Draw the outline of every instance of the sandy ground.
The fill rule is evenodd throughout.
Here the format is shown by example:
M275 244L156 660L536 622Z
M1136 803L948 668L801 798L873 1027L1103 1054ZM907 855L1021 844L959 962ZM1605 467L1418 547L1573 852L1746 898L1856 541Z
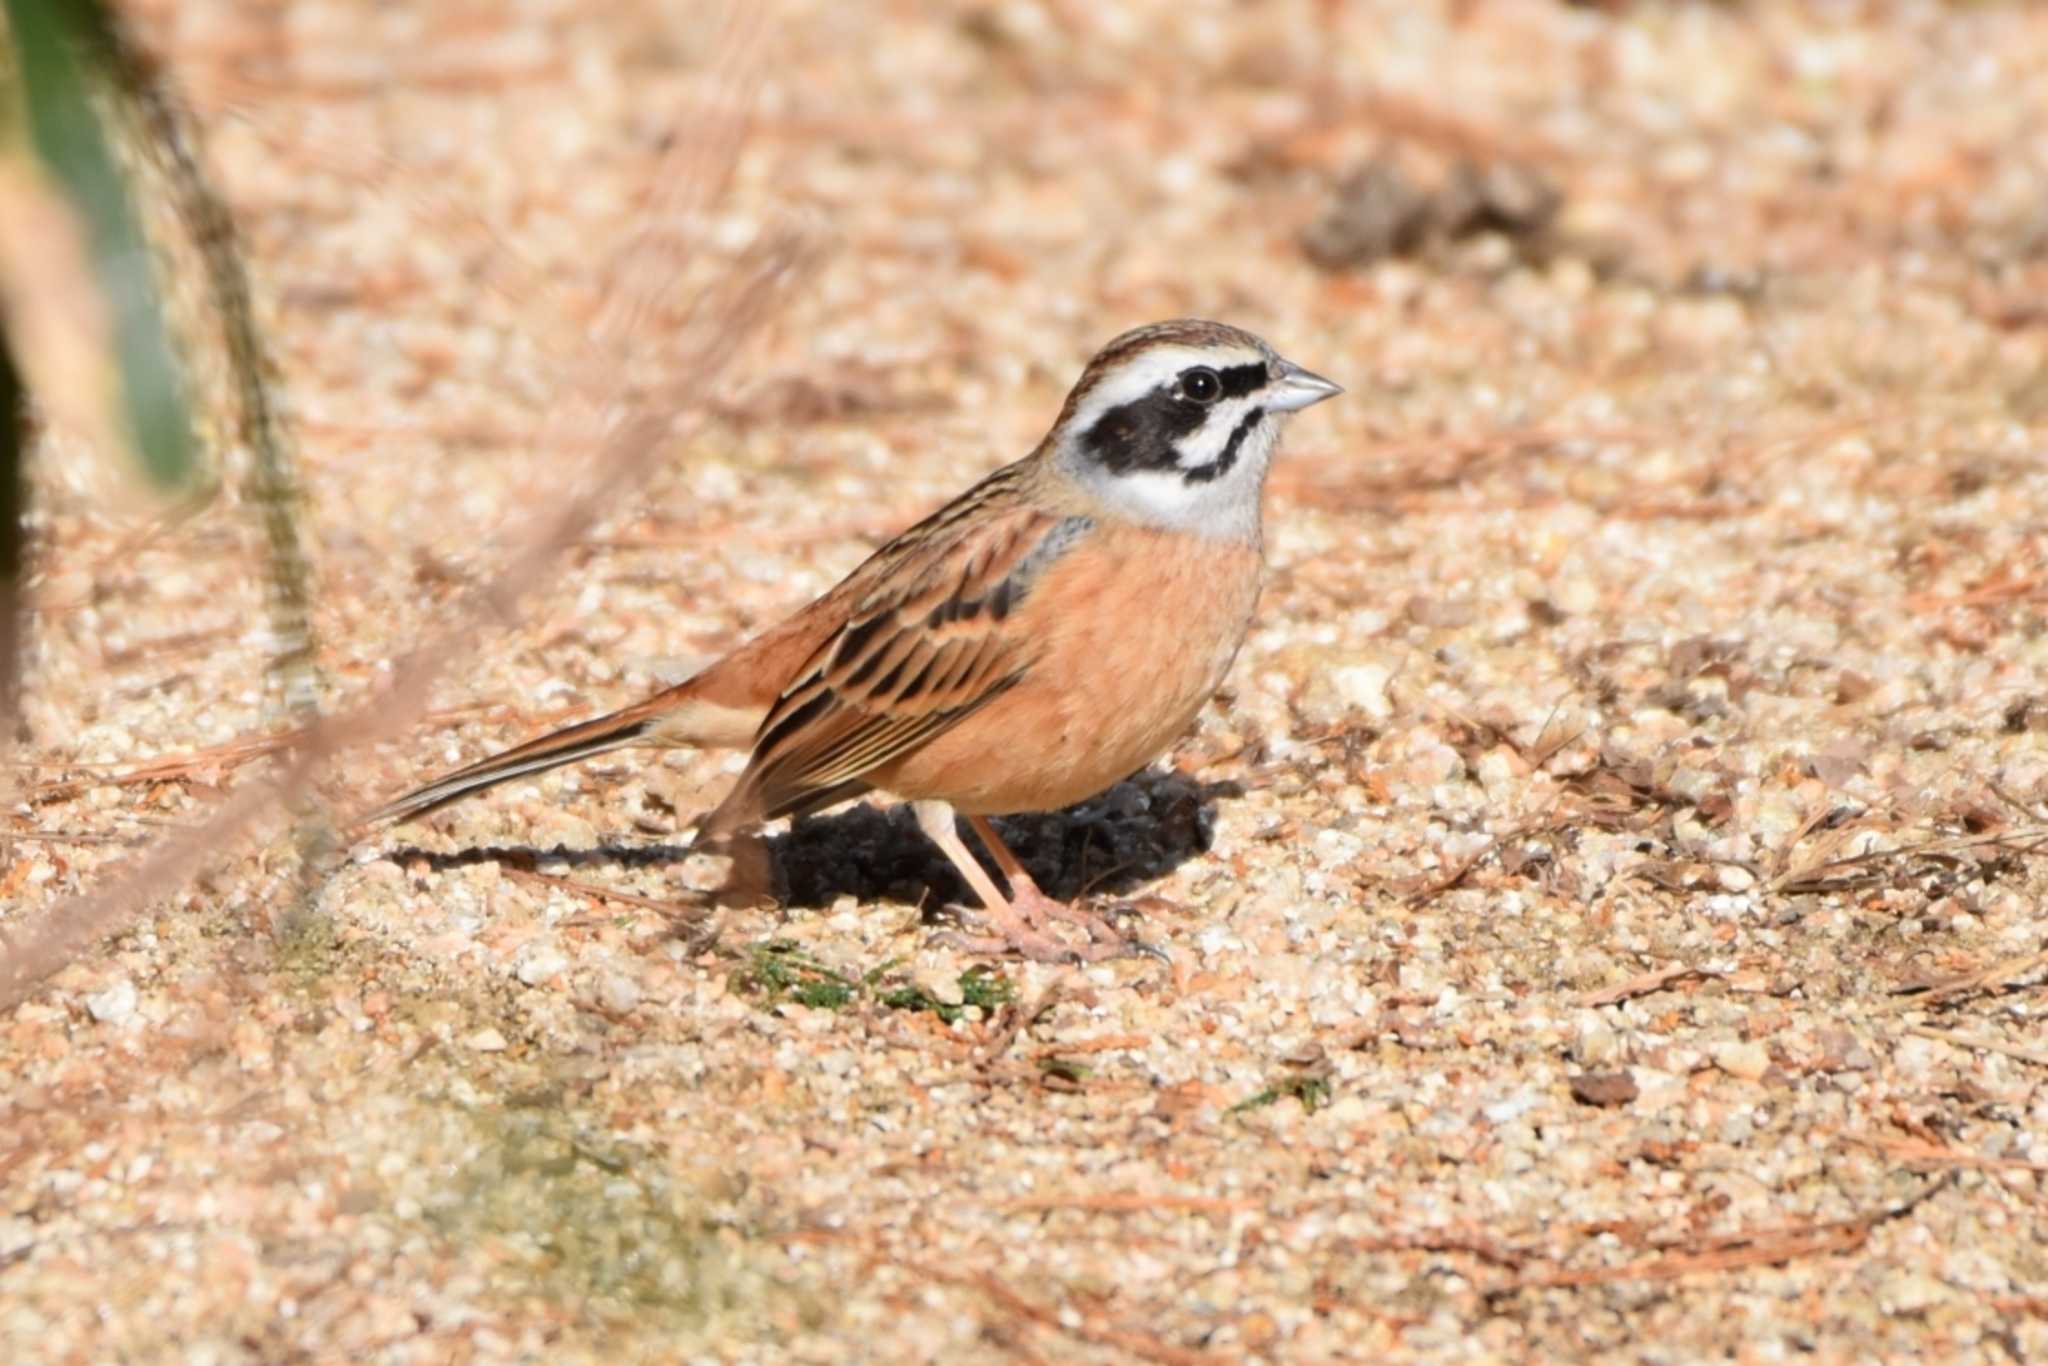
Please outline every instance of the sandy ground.
M2048 466L2048 10L1991 5L1129 4L781 4L754 47L683 3L387 7L152 2L141 25L192 99L241 222L301 445L324 708L359 706L597 463L575 412L662 368L668 318L643 270L637 322L595 308L622 261L672 262L651 229L713 89L751 69L759 118L691 269L716 276L751 233L799 221L818 255L693 432L438 679L426 717L322 770L319 798L341 812L568 718L627 702L823 590L888 533L1035 441L1091 349L1134 322L1191 313L1242 323L1350 391L1297 421L1269 494L1269 591L1224 694L1163 763L1075 811L1007 823L1048 887L1124 903L1173 958L1072 969L973 960L930 942L963 890L901 812L861 804L777 835L791 905L693 925L666 908L717 872L675 852L737 760L625 756L529 781L365 841L304 892L277 820L247 834L0 1020L0 1353L13 1360L1208 1360L2048 1357L2048 863ZM110 497L106 468L59 434L36 469L43 565L21 791L0 821L0 895L9 942L265 774L256 739L277 725L258 527L232 453L210 502L175 514Z

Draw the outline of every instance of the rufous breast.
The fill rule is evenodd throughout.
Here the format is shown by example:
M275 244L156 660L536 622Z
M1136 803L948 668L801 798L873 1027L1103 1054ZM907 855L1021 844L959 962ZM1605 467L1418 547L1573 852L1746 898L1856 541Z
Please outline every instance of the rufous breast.
M963 813L988 815L1059 809L1098 793L1156 758L1189 728L1202 705L1220 685L1247 633L1260 589L1262 558L1257 546L1208 540L1177 532L1113 525L1099 530L1048 570L1020 608L1014 626L1035 648L1019 680L954 728L869 776L874 786L907 799L946 801Z

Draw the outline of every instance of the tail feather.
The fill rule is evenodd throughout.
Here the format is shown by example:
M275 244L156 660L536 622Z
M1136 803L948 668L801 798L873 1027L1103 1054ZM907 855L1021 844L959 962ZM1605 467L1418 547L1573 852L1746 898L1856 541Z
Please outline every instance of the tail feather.
M655 722L638 707L558 730L441 777L363 816L362 824L409 818L517 777L540 772L641 743Z

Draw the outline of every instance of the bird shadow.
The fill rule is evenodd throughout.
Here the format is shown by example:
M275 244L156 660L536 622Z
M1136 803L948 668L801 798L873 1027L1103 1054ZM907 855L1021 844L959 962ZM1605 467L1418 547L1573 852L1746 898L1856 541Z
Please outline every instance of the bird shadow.
M1243 795L1237 783L1204 783L1174 771L1147 771L1063 811L996 818L998 832L1047 894L1066 901L1089 894L1116 897L1141 889L1211 848L1215 798ZM948 904L976 905L976 898L948 860L922 835L907 804L881 808L864 803L795 822L789 831L767 841L782 877L785 904L793 909L826 907L845 894L864 902L886 900L932 908Z
M1236 782L1207 783L1172 770L1147 770L1065 811L997 818L998 831L1046 893L1064 900L1097 895L1113 898L1134 892L1210 849L1216 799L1244 794ZM974 905L975 898L955 869L919 830L907 804L883 808L863 802L795 821L786 832L771 834L763 841L776 868L785 909L822 909L849 895L862 903L888 901L934 909L949 904ZM440 872L488 862L530 868L543 864L581 868L607 866L640 867L680 863L695 853L687 843L664 841L640 845L609 843L582 849L485 845L440 852L413 847L392 849L388 857Z

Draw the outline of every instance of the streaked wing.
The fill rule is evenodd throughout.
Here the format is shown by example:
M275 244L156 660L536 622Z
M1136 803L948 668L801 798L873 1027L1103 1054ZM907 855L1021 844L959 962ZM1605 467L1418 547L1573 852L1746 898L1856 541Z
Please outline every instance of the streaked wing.
M1014 685L1035 658L1033 642L1011 618L1046 568L1091 531L1092 521L1034 510L1017 497L1020 474L1014 467L997 474L878 552L847 586L861 591L844 624L799 668L761 725L751 763L724 808L736 818L767 819L811 807L825 790L859 790L863 776L930 741Z

